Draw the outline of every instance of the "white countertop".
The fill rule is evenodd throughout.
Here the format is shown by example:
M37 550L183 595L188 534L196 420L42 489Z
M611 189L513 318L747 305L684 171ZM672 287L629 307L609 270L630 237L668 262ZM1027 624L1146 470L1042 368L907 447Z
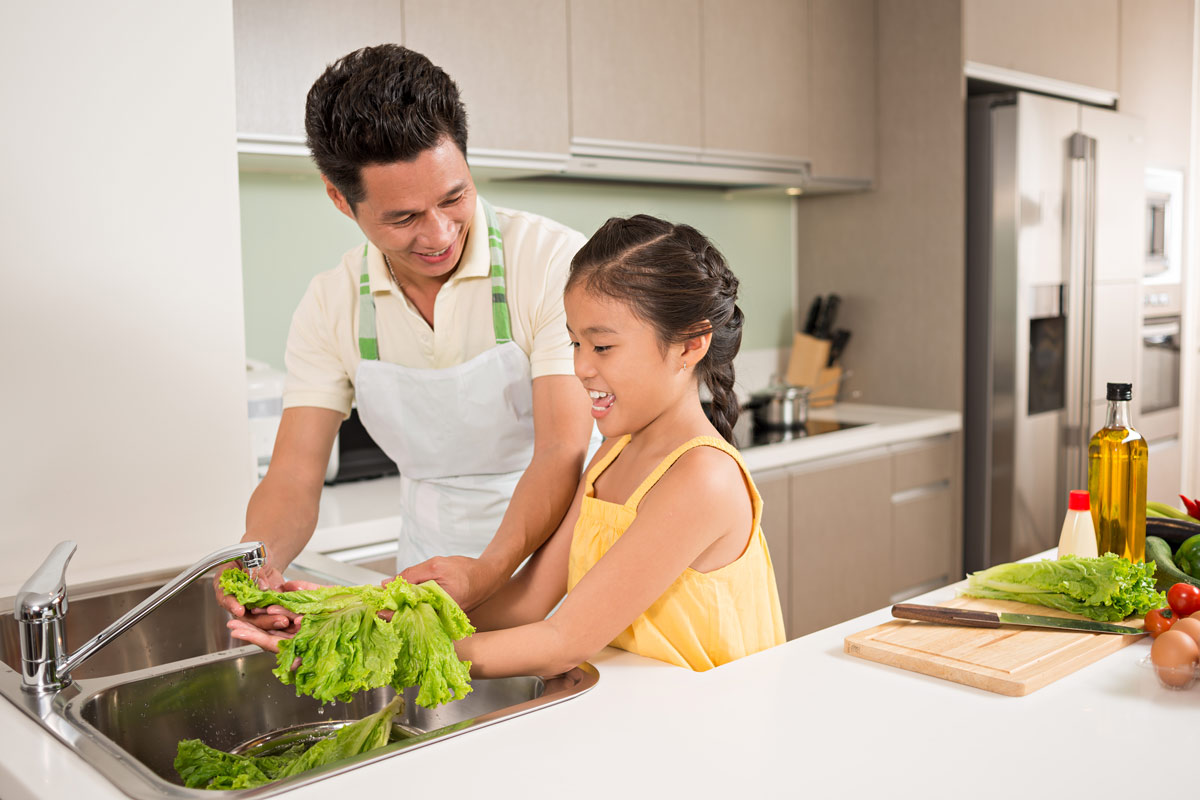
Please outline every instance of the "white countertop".
M913 440L956 432L961 429L961 413L950 411L897 408L855 404L837 404L809 412L812 419L858 423L857 427L771 445L743 448L741 452L749 470L756 472L845 455ZM321 498L318 523L309 547L321 553L394 540L400 527L398 477L386 477L325 487Z
M1137 663L1150 649L1146 639L1022 698L1007 697L844 655L843 637L891 618L886 608L705 673L695 673L608 648L593 660L601 675L592 691L549 708L462 735L287 793L288 798L378 797L401 791L408 797L474 797L753 796L860 797L1129 797L1151 791L1155 778L1145 772L1146 752L1181 754L1195 738L1200 686L1180 693L1161 688L1151 672ZM62 797L120 798L111 785L7 702L0 701L0 795L10 800ZM918 597L917 602L940 602L955 595L951 586Z

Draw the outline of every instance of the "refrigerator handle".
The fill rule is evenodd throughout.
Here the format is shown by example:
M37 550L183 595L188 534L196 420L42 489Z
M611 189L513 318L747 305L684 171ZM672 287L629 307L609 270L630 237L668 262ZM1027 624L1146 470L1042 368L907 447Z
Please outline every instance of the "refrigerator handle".
M1077 132L1068 139L1068 169L1070 175L1068 255L1069 274L1067 282L1067 368L1068 372L1063 456L1066 461L1059 473L1065 480L1058 494L1061 516L1064 512L1067 490L1087 488L1087 450L1090 437L1090 416L1092 396L1094 327L1096 206L1096 139Z

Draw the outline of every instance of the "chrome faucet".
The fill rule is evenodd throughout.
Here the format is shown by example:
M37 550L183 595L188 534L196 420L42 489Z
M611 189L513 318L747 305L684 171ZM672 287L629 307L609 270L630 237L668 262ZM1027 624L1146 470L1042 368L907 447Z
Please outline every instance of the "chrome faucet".
M19 625L22 668L22 689L35 693L56 691L69 684L71 671L92 655L185 588L210 569L221 564L241 559L244 566L253 569L266 565L266 549L262 542L244 542L217 550L190 566L144 601L111 624L71 654L66 654L65 621L68 605L65 570L77 547L75 541L65 541L58 544L42 564L22 587L15 600L15 615Z

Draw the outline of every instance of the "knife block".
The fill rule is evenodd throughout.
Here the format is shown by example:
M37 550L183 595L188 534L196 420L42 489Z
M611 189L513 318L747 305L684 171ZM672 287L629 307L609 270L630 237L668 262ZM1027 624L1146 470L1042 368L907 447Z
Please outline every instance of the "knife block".
M821 387L811 393L809 399L809 408L815 408L831 406L836 400L843 371L840 365L835 364L831 367L821 368L813 385Z
M801 387L818 385L820 372L826 369L831 341L819 339L803 333L796 333L786 374L786 384Z

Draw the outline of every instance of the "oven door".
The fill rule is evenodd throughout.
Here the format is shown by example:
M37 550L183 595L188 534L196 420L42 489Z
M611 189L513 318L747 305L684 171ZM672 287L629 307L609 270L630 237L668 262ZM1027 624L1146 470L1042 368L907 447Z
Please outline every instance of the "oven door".
M1145 319L1142 330L1142 377L1140 390L1135 389L1141 398L1141 409L1135 425L1146 439L1149 449L1147 500L1177 505L1182 466L1180 392L1180 320L1178 316Z
M1141 413L1146 414L1176 408L1180 402L1180 367L1181 361L1180 338L1180 317L1164 317L1145 320L1142 330L1142 360Z

